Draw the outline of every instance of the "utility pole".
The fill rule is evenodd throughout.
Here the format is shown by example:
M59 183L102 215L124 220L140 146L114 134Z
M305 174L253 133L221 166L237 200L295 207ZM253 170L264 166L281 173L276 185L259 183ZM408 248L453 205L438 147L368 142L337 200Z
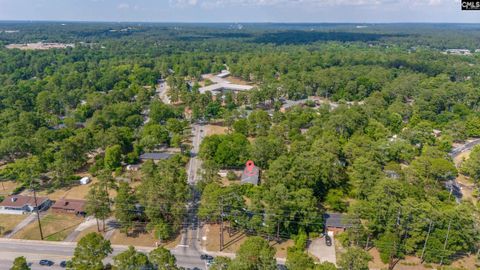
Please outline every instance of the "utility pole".
M33 184L31 184L31 186L33 190L34 199L35 207L37 218L38 225L40 233L41 240L43 240L44 239L41 224L39 212L35 188Z
M220 236L220 251L222 251L224 246L224 232L223 234L224 228L223 218L224 212L224 205L223 196L221 199L221 219Z
M450 219L447 232L446 238L444 244L442 255L441 261L440 262L440 266L443 265L443 261L445 252L447 246L449 235L449 231L450 233L452 219Z
M397 250L397 243L396 238L395 236L394 242L392 248L392 249L390 252L389 261L389 265L388 269L390 270L393 269L394 265L393 261L394 255L394 251L396 254ZM399 208L396 221L396 228L398 231L398 227L400 226L400 219L401 211L401 207L399 207Z
M433 227L433 222L434 221L430 220L429 228L428 231L424 244L421 255L421 258L420 258L423 264L423 259L427 244L429 237L430 234Z

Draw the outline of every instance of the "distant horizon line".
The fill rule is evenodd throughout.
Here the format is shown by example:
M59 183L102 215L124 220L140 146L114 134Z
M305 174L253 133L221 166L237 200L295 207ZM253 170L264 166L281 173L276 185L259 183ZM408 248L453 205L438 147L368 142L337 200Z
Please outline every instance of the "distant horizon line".
M196 21L133 21L135 20L128 21L86 20L57 20L53 19L37 20L20 19L16 20L4 20L0 19L0 23L11 22L22 22L27 23L42 22L65 23L114 23L118 24L125 23L139 24L143 23L148 24L148 23L153 24L299 24L297 25L306 24L338 24L353 25L357 24L370 25L401 24L461 24L480 25L480 22L420 22L416 21L402 22L307 22L295 21L291 22L273 21L256 22L252 21L243 21L245 22L237 21L208 22Z

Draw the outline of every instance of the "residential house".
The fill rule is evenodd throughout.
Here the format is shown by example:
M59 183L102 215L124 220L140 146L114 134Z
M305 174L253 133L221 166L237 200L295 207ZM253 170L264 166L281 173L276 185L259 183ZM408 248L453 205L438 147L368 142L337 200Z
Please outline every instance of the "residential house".
M260 169L256 166L252 160L248 160L246 164L246 166L241 176L241 184L244 184L249 183L254 185L258 185L259 184L260 176Z
M352 227L351 219L350 221L344 214L338 213L326 213L322 216L324 217L325 226L324 227L326 232L333 232L334 234L338 233L343 232L348 228Z
M68 199L61 199L57 201L56 201L51 208L53 212L58 213L63 213L72 214L85 217L86 213L85 211L85 207L86 201L82 200Z
M32 212L37 210L36 205L37 205L39 211L47 209L50 205L51 201L45 197L37 197L35 202L34 196L12 195L4 199L0 204L0 213L7 214L24 214Z
M165 160L170 158L174 155L173 154L165 152L153 152L149 153L145 153L141 155L139 157L141 161L152 160L155 162L159 161L160 160Z

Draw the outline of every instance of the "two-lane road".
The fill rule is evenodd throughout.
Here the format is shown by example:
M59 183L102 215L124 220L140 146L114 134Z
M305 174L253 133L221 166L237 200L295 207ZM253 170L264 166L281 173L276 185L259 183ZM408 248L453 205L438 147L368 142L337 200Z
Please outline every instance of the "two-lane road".
M6 270L10 268L15 258L21 256L26 257L27 261L32 263L32 269L46 269L38 264L39 260L44 259L52 260L55 264L55 265L47 269L64 269L59 267L59 262L70 259L73 255L76 243L68 242L31 241L27 240L5 239L0 238L0 270ZM187 268L193 268L195 267L204 268L204 262L199 259L199 255L195 254L180 252L176 250L172 250L172 254L177 258L177 265ZM105 263L111 262L114 255L126 250L129 246L112 245L113 253L105 259ZM148 247L136 247L136 250L147 253L153 249Z

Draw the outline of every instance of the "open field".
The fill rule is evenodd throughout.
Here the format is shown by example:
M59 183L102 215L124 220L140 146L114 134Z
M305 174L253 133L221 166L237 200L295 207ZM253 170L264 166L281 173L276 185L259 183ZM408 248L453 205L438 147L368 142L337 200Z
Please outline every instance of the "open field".
M213 125L209 124L211 125L207 125L204 127L206 134L206 136L217 135L227 134L228 128L223 126L217 125Z
M2 236L9 233L15 226L27 217L27 215L23 215L5 214L0 214L0 227L3 227L3 231L2 229L0 236Z
M37 192L37 196L42 196L47 197L51 200L55 201L63 198L68 199L77 199L82 200L86 198L88 192L92 185L98 182L97 178L85 173L80 174L76 174L81 177L87 176L91 178L91 182L85 185L76 184L69 187L61 188L51 192L44 190ZM112 198L116 196L116 191L110 188L109 193L110 197ZM22 195L26 195L33 196L32 192L28 190L22 191Z
M41 220L42 229L45 240L54 241L61 241L73 231L83 220L82 218L73 215L63 214L48 213ZM14 235L14 238L21 239L36 240L40 240L40 233L38 227L38 223L35 221Z
M209 251L219 251L219 239L220 225L216 224L207 224L203 229L204 240L202 241L202 245ZM235 253L240 247L249 237L244 233L240 231L229 235L228 231L225 228L224 233L224 247L223 252L231 252ZM275 241L270 241L270 245L277 251L275 257L286 258L287 252L288 247L294 246L293 240L290 240L279 243Z

